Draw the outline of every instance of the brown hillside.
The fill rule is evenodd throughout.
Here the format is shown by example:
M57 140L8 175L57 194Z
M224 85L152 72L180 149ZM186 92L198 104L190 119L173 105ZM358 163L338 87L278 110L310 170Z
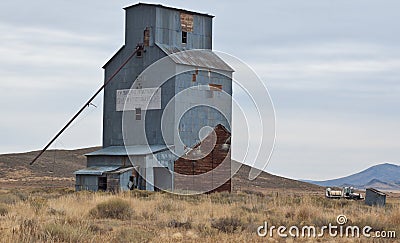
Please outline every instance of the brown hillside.
M232 183L234 191L256 191L260 192L271 191L277 192L279 191L286 192L295 191L299 193L303 192L308 194L313 193L319 194L324 193L324 188L319 186L299 181L278 176L266 172L262 172L255 180L250 181L248 178L251 167L247 165L242 164L238 172L233 176ZM233 163L240 164L239 162L233 161Z
M34 157L38 154L38 151L16 154L10 154L0 155L0 182L2 186L10 188L15 187L74 187L74 177L73 172L86 167L86 158L84 155L100 148L96 147L76 150L56 150L47 151L33 166L28 165ZM248 178L250 167L246 165L242 165L238 172L234 176L232 180L233 191L251 191L255 192L282 191L303 191L308 193L313 192L322 193L324 189L318 186L277 176L264 172L261 173L255 180L251 181Z
M94 151L99 148L85 148L87 149L69 150L51 150L44 153L40 159L31 166L29 164L32 160L39 152L37 151L15 154L8 154L0 155L0 184L5 187L65 187L74 186L74 177L73 172L83 168L86 166L86 158L84 154Z

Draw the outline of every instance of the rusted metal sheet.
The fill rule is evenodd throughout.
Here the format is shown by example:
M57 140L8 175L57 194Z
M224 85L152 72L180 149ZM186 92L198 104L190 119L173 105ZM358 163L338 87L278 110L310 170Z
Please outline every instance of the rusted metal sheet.
M181 13L180 16L181 21L181 25L182 31L188 32L192 32L193 30L193 25L194 19L193 15L186 13Z
M187 156L190 158L192 153L197 157L201 155L201 151L212 151L202 158L197 160L192 160L185 158L180 158L175 162L174 171L177 173L175 177L175 190L203 191L214 192L219 192L226 191L231 192L231 157L229 147L227 150L227 146L230 146L230 132L221 125L218 125L213 132L197 145L193 149Z
M216 84L209 84L210 90L215 91L222 91L222 85Z

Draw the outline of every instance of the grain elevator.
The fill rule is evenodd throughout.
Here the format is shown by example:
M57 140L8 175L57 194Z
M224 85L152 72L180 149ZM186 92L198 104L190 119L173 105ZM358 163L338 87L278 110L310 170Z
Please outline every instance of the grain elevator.
M126 8L125 43L103 67L106 81L118 69L131 54L135 53L134 57L127 62L111 83L104 88L103 125L103 144L100 150L87 154L87 168L75 172L76 178L76 190L122 190L137 189L154 191L161 190L174 191L178 190L195 191L230 191L230 152L232 105L232 77L234 70L212 51L212 42L213 16L206 14L152 4L139 3ZM160 60L165 60L170 64L162 66L178 73L161 84L155 82L154 76L142 74ZM204 156L192 159L186 155L204 153L205 148L213 145ZM218 173L212 171L224 161L228 161ZM208 177L195 177L208 172ZM150 100L147 106L143 105L143 100ZM204 127L213 128L204 131ZM219 106L216 110L212 105ZM204 51L191 51L199 49Z

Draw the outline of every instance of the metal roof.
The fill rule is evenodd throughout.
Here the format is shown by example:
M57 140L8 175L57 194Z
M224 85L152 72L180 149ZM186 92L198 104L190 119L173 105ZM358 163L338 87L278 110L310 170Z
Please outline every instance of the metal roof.
M212 69L233 72L235 71L218 56L211 50L187 50L181 47L171 46L163 44L157 43L155 44L175 62L175 63L180 64L200 67Z
M382 196L386 196L386 194L385 193L373 188L369 188L365 189L368 191L368 190Z
M87 154L85 155L88 156L117 156L138 155L145 155L159 152L167 149L169 148L165 145L137 145L133 146L113 146L107 147L97 151Z
M95 166L94 167L90 167L74 172L75 175L102 175L103 173L112 171L116 170L120 168L120 166L98 166L100 167Z
M158 7L166 9L176 10L182 12L193 14L206 16L209 17L215 17L215 16L205 13L201 13L188 10L171 7L165 6L160 4L156 4L142 3L139 2L139 3L126 7L123 8L126 10L128 10L127 9L139 6L149 6Z
M110 172L113 174L119 174L124 173L128 171L130 171L134 169L134 167L124 167L126 168L121 168L117 170Z

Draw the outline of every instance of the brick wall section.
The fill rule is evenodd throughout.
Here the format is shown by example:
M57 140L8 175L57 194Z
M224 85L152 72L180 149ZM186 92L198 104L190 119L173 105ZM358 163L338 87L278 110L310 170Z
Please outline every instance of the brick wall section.
M186 156L178 159L175 163L174 168L175 173L174 186L175 190L186 191L217 192L221 192L226 191L231 192L231 164L230 141L231 134L223 125L217 125L212 133L197 145Z

